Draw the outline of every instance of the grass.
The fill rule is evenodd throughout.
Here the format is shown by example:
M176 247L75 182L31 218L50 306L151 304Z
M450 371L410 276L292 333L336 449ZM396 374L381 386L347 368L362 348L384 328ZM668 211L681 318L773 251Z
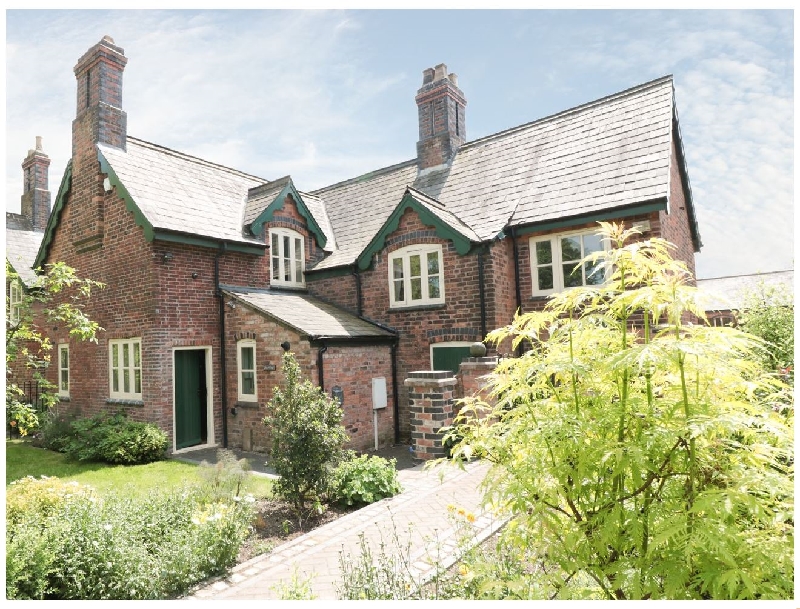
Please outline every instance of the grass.
M160 461L142 465L113 465L102 463L74 461L60 453L32 446L27 440L7 440L5 457L6 471L6 484L29 475L39 478L43 475L86 484L95 488L100 495L112 492L124 491L141 496L159 488L174 487L201 482L197 465L171 460ZM247 477L243 492L252 494L256 497L271 497L272 481L267 478L252 475Z

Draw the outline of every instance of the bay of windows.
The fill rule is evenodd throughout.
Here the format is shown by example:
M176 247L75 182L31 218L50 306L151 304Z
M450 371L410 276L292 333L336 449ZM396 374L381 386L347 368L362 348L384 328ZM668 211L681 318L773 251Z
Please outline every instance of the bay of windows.
M304 237L291 229L276 228L270 230L271 281L271 285L304 286Z
M604 249L601 237L593 232L550 235L544 237L535 237L530 239L532 275L532 295L544 295L560 291L571 287L599 285L606 281L603 272L594 272L596 265L590 262L580 263L580 260L590 254Z
M442 267L442 245L416 245L400 249L389 255L390 302L393 307L411 306L429 304L438 304L444 302L444 285Z

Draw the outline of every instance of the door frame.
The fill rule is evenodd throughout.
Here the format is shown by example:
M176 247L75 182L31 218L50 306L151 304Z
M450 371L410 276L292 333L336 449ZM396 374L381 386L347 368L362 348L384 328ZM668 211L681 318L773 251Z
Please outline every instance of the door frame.
M178 453L185 452L209 446L215 446L213 398L213 391L212 346L186 346L184 347L174 347L171 354L172 370L172 419L173 423L172 432L172 449L173 453ZM175 354L178 351L204 351L205 357L206 393L207 443L179 449L176 448L177 442L176 392L176 375Z

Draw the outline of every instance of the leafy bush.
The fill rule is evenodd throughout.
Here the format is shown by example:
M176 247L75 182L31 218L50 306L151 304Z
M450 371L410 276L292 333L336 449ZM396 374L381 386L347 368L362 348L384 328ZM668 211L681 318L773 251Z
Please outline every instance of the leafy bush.
M334 470L331 495L334 500L349 506L356 504L368 504L400 493L402 489L397 477L396 463L395 459L388 460L377 456L362 455L342 462Z
M83 461L103 461L114 464L142 464L162 459L168 445L166 433L154 424L131 421L122 413L110 415L102 413L89 418L72 421L70 435L63 443L63 452L73 458Z
M7 527L11 529L27 518L40 519L46 519L61 508L65 503L74 501L85 502L96 497L94 491L91 487L74 482L66 482L54 477L48 477L36 478L30 476L13 482L6 487L6 519Z
M38 431L40 423L39 415L36 409L30 404L22 402L16 399L9 399L9 393L14 388L10 388L7 392L6 408L7 412L7 424L18 431L21 437Z
M522 357L502 360L490 378L497 405L468 404L459 415L461 441L453 448L456 457L480 451L495 465L486 479L488 495L513 518L503 537L530 565L527 589L533 598L676 599L787 599L793 596L793 401L791 389L753 359L757 339L734 328L717 328L689 323L693 316L705 317L698 293L685 266L671 257L671 245L660 239L628 243L634 232L604 224L602 232L610 248L583 261L609 273L603 286L570 289L553 296L542 311L516 316L511 325L489 334L492 341L513 340L513 347L527 343L531 347Z
M287 351L283 357L283 370L286 380L284 388L276 387L263 424L270 426L273 439L272 454L272 464L280 477L273 486L275 494L290 502L302 526L302 519L309 502L313 501L320 507L320 496L330 485L331 469L341 459L347 434L341 423L343 414L337 402L308 380L301 378L300 368L292 354Z
M768 370L785 370L787 377L794 378L790 373L794 360L794 303L792 294L781 286L771 286L761 283L755 290L746 295L745 302L740 317L740 325L741 329L760 338L766 342L766 348L756 354Z
M164 599L183 594L194 584L224 571L235 562L241 544L247 536L254 514L252 496L210 503L204 500L208 493L196 489L151 494L143 498L113 495L94 501L78 500L75 494L53 504L39 502L49 508L24 511L13 527L7 528L7 598L66 599Z
M33 439L32 443L36 446L58 452L64 452L69 439L73 432L72 425L74 418L63 415L54 410L49 410L41 419L39 432Z

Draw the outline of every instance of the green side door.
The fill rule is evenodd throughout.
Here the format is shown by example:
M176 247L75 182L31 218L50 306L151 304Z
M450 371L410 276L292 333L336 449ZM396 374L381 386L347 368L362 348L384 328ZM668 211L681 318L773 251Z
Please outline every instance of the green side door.
M175 355L175 422L176 448L178 449L203 443L207 440L207 430L206 415L207 401L205 365L205 350L176 350Z
M465 358L470 357L470 346L446 346L438 347L434 345L432 351L433 367L432 369L437 371L448 370L455 374L458 372L460 364Z

